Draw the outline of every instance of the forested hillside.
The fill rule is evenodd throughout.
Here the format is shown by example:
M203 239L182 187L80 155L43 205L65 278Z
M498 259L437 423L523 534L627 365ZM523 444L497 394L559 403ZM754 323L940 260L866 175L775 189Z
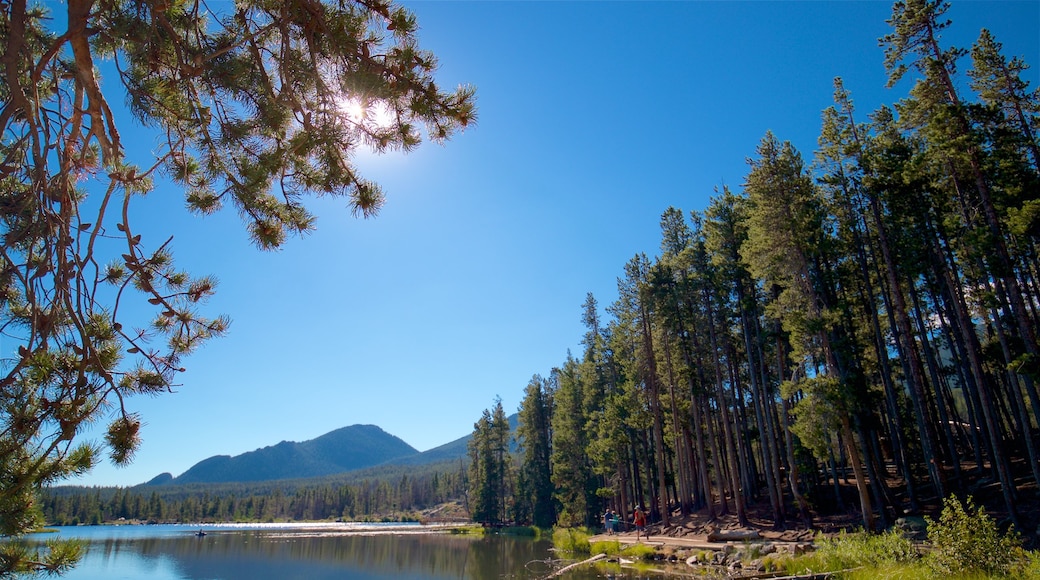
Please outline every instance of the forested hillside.
M855 110L854 97L835 79L834 105L823 112L817 151L810 160L779 136L766 133L751 160L741 191L721 187L706 208L689 212L669 207L661 217L660 256L634 255L618 279L619 298L602 312L591 293L584 306L584 351L528 385L520 412L520 456L516 462L503 452L500 404L480 420L471 447L470 500L481 520L592 525L607 506L626 514L643 503L660 522L701 509L710 516L733 513L745 525L751 508L764 511L776 526L809 525L822 514L857 512L868 529L879 529L906 513L926 512L950 494L974 494L1018 529L1031 534L1037 523L1040 346L1037 341L1040 214L1040 94L1023 80L1026 63L1008 54L986 29L970 49L943 45L945 4L910 0L893 5L891 34L880 40L891 84L913 88L893 105L867 113Z
M311 465L327 473L317 477L298 470L299 476L261 479L239 477L223 481L196 482L187 476L211 462L212 458L203 461L176 478L167 472L142 485L127 487L104 487L60 486L45 489L40 501L45 520L52 525L94 524L122 519L152 522L287 521L395 519L454 519L466 516L467 467L464 460L470 435L420 453L392 435L373 425L353 425L298 444L284 442L236 457L264 457L248 463L265 465L265 472L287 473L286 465L275 465L284 455L264 452L288 445L297 449L293 456L310 451ZM361 468L345 468L334 458L382 456L382 464ZM505 420L511 435L519 420L514 414ZM397 457L404 447L412 453ZM324 457L324 461L314 464L316 457ZM326 470L339 467L335 474ZM443 505L446 509L430 514Z
M41 498L41 507L47 522L52 525L96 524L124 519L151 522L246 522L393 519L416 519L424 516L423 511L465 497L466 473L461 459L418 466L381 466L323 478L234 483L92 488L65 486L45 490Z

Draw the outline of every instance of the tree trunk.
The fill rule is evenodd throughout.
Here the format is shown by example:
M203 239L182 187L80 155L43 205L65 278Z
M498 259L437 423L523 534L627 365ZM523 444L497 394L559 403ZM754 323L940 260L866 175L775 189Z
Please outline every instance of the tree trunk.
M919 332L920 340L925 357L926 366L933 385L936 409L939 415L940 429L944 436L948 450L949 463L953 464L954 477L960 478L960 460L952 434L949 417L945 403L941 395L942 386L938 366L931 343L929 332L922 313L923 308L920 302L919 296L915 287L911 286L909 292L913 304L914 316Z
M665 465L667 450L664 443L664 421L661 406L655 355L648 313L641 303L643 342L648 367L646 380L649 388L650 407L653 421L653 435L657 468L658 490L657 502L659 506L662 524L666 527L670 525L670 512L668 504L667 485Z
M843 415L841 419L841 425L843 437L856 482L865 529L869 531L876 531L876 523L870 499L870 492L866 482L866 476L863 470L858 446L855 441L848 416Z
M943 262L941 272L942 276L940 280L944 284L954 311L957 330L960 334L965 346L965 351L973 377L978 388L979 403L991 448L991 456L1001 486L1006 508L1014 521L1018 520L1012 479L1005 459L1002 433L998 419L995 415L997 408L980 359L981 346L962 294L960 285L948 265Z
M674 451L678 465L678 469L673 471L678 493L677 503L680 508L682 517L688 516L689 498L693 496L689 487L693 475L688 471L689 464L685 452L684 440L676 402L675 384L676 378L672 362L672 350L669 343L667 333L664 337L665 362L668 375L668 386L670 401L670 411L673 428L674 444Z
M756 370L754 352L748 326L747 314L742 311L741 316L741 326L748 357L749 375L751 379L752 399L754 410L760 433L760 444L763 460L763 467L769 499L774 521L774 528L782 530L785 526L785 520L782 495L779 486L778 471L774 463L774 454L776 443L771 424L767 422L768 418L765 407L768 403L765 394L764 386L760 384Z
M707 506L709 521L715 521L716 513L711 480L707 458L707 453L704 438L705 425L702 416L702 396L696 396L692 394L693 387L691 384L691 407L693 416L696 451L699 475L701 479L701 486L704 492ZM716 488L721 496L723 492L721 488Z
M710 297L705 298L707 315L709 320L708 327L711 347L716 356L714 361L716 397L721 413L721 420L723 432L726 458L729 467L728 472L738 519L740 525L745 526L749 525L747 517L739 470L737 454L728 404L726 400L722 369L723 361L719 359L720 350L714 322L715 316Z

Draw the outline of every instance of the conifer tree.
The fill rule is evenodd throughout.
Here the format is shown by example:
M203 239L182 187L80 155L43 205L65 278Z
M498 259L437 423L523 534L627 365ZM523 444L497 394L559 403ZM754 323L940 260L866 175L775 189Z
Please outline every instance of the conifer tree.
M943 48L940 34L950 24L944 17L949 3L935 0L910 0L895 3L890 21L894 31L882 39L886 47L886 64L892 85L912 67L920 74L908 98L898 106L901 126L920 132L926 145L924 158L928 160L933 187L947 195L956 211L947 217L959 220L963 229L968 235L956 240L963 263L977 294L992 295L996 301L988 324L1003 343L1004 363L1011 373L1020 373L1031 396L1036 390L1030 384L1038 378L1032 361L1040 360L1040 346L1035 329L1036 322L1027 303L1028 293L1022 283L1022 265L1014 248L1014 240L1007 235L1007 207L1018 205L1005 189L991 154L987 151L984 127L977 122L956 81L957 61L968 52L958 47ZM998 470L1006 506L1013 521L1018 521L1012 478L997 460ZM989 76L985 65L994 63L993 47L981 47L979 80ZM1031 442L1028 460L1035 473L1040 473L1040 461ZM1019 413L1019 427L1028 439L1033 437L1028 420ZM962 315L961 332L967 334L973 324ZM979 377L980 396L987 397L987 381ZM1020 346L1020 352L1014 352L1006 345L1010 337ZM1012 386L1009 391L1014 398L1022 398L1019 386ZM1017 382L1017 377L1008 377L1011 383Z
M556 522L556 514L553 482L551 478L551 457L552 386L550 382L536 374L528 384L518 413L517 446L521 456L521 460L518 477L518 489L514 502L526 504L522 512L530 515L530 522L539 527L548 528ZM524 488L521 493L519 481L524 481Z
M775 526L781 529L785 523L785 514L781 472L783 466L780 449L781 438L773 417L775 409L774 382L769 375L762 344L763 338L760 329L761 305L757 288L740 253L740 249L747 237L746 226L746 204L726 187L720 194L712 199L705 213L704 226L705 237L704 245L718 271L722 283L730 285L744 349L745 364L753 395L752 400L758 429L762 435L760 443L765 478ZM793 463L786 469L790 475L790 487L803 521L811 522L808 505L798 486L798 465Z
M911 323L904 285L915 285L917 269L903 266L915 253L905 249L901 253L903 264L896 263L896 252L890 229L904 230L890 226L882 217L893 208L883 206L882 191L873 191L891 175L886 175L879 181L875 168L879 158L867 158L869 143L866 128L855 123L853 103L840 79L835 79L835 98L837 108L826 109L818 156L826 173L820 180L831 193L841 230L847 232L846 252L856 256L859 285L862 289L862 316L868 318L875 335L876 364L884 387L894 429L893 438L897 443L896 454L903 459L903 471L908 483L909 505L916 506L913 477L905 458L906 446L901 444L903 433L899 415L900 403L889 370L887 338L882 333L871 270L866 251L875 245L869 243L867 225L872 226L869 231L876 239L880 261L879 268L885 273L887 309L895 324L892 330L909 392L925 462L931 481L940 495L944 495L944 484L931 409L927 405L927 388L921 355ZM889 170L897 171L898 166L890 163ZM884 109L877 114L884 117ZM861 216L873 217L867 221Z
M151 238L129 219L137 197L153 190L156 176L171 178L191 211L205 215L226 206L241 214L252 239L260 249L278 248L288 236L313 230L316 220L303 203L309 195L338 195L355 215L375 216L384 198L380 188L360 175L350 156L360 147L411 150L426 135L440 141L475 121L474 92L468 86L445 92L435 82L436 57L418 47L414 15L384 0L336 2L301 0L224 3L218 10L197 0L106 2L75 0L48 6L14 0L0 4L3 80L0 86L0 207L0 327L19 328L16 355L4 367L1 407L5 429L0 437L0 535L19 535L38 523L32 499L40 485L91 469L101 449L75 441L80 426L93 420L111 420L105 442L115 463L130 462L138 445L141 420L122 406L125 396L166 392L183 369L183 357L227 329L228 319L198 312L217 285L212 277L191 275L175 266L169 238ZM131 159L121 129L131 122L153 130L160 141L153 159ZM5 560L10 568L48 570L65 564L17 557ZM126 312L141 312L138 303L152 310L141 319L126 319ZM369 112L351 117L348 103ZM101 61L111 62L102 79ZM114 419L102 411L114 405ZM53 18L48 7L65 12ZM126 100L128 113L114 103Z
M1002 52L1002 46L987 29L983 29L971 50L973 66L967 73L972 80L971 86L984 103L1000 110L1020 135L1022 146L1031 158L1036 171L1040 173L1040 144L1036 130L1040 123L1040 87L1030 90L1028 82L1021 77L1029 67L1020 57L1008 59Z
M595 525L595 514L592 510L590 492L594 493L592 486L593 476L589 450L589 441L585 427L587 420L584 410L584 382L581 371L582 365L569 354L561 368L555 370L556 386L553 397L553 412L551 420L552 440L551 466L556 500L559 506L558 520L563 526Z
M471 515L474 521L494 526L505 521L513 488L511 462L509 451L510 428L500 399L496 399L493 410L485 410L474 426L474 431L468 447L470 457L469 480L469 503Z
M801 426L800 436L812 432L823 433L831 429L839 431L854 471L865 526L872 531L875 520L861 452L863 441L857 442L853 426L859 407L855 363L846 350L848 336L842 329L828 265L831 241L827 237L825 207L809 177L805 174L800 156L789 143L781 143L769 132L758 147L758 158L752 161L745 187L749 199L748 234L742 253L752 273L769 285L780 289L777 299L767 307L769 315L779 320L790 334L795 362L802 370L799 380L789 383L806 395L798 405L796 427Z
M645 254L636 254L625 266L625 278L618 281L619 303L625 305L629 318L635 364L629 377L640 386L644 394L651 424L649 433L652 445L649 459L654 468L653 474L647 477L651 514L655 509L663 525L668 525L670 516L668 502L666 467L667 453L664 436L664 415L661 402L661 382L657 367L657 350L654 344L654 310L652 285L650 281L651 265Z

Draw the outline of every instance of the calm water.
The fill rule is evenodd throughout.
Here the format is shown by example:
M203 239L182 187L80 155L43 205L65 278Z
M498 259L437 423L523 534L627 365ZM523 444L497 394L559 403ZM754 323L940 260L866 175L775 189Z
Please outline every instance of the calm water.
M87 553L79 565L63 578L70 580L106 580L146 578L150 580L383 579L541 579L568 562L561 562L547 541L501 536L478 537L428 532L428 528L396 524L363 525L351 524L321 525L241 525L205 526L205 537L195 537L198 527L170 525L60 527L57 536L87 541ZM595 578L662 578L615 567L607 568L586 567L562 577L570 580L589 580ZM36 536L42 540L55 535Z

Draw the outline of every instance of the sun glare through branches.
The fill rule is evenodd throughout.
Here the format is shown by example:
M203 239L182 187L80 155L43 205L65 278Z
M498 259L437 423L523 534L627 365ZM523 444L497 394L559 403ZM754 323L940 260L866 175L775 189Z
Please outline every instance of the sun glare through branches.
M345 115L350 122L369 128L378 129L384 129L393 125L394 117L392 110L382 101L365 99L358 97L350 97L344 96L338 103L339 111Z

